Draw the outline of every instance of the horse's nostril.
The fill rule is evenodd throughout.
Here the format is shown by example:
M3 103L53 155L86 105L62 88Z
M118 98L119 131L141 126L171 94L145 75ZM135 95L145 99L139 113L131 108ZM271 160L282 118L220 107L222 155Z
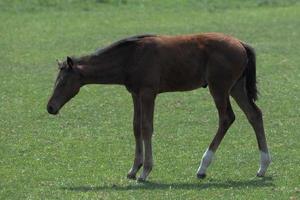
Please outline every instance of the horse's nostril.
M52 114L56 114L58 112L56 112L54 107L50 105L48 105L47 108L48 113Z
M53 109L53 107L49 105L47 107L47 111L50 113L52 113Z

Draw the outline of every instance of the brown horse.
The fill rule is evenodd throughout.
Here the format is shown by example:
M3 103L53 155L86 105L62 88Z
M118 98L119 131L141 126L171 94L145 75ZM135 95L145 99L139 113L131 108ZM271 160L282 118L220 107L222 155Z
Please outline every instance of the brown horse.
M152 170L153 162L151 141L153 130L153 118L155 99L160 92L186 91L208 86L219 114L219 126L216 134L202 158L197 174L197 178L205 178L206 170L211 162L212 158L228 129L235 119L234 113L231 107L229 95L231 95L246 115L255 132L261 156L260 165L257 175L263 177L271 161L266 141L261 110L253 103L257 99L256 78L256 63L254 50L248 45L235 38L218 33L205 33L194 35L172 36L144 35L131 37L119 41L90 55L77 58L67 57L66 61L58 63L60 69L52 96L48 102L47 109L50 114L57 114L64 104L77 94L82 86L88 84L120 84L125 86L132 96L134 108L133 127L136 145L135 150L135 156L132 167L128 173L127 177L134 180L139 169L143 166L143 170L138 180L143 182Z

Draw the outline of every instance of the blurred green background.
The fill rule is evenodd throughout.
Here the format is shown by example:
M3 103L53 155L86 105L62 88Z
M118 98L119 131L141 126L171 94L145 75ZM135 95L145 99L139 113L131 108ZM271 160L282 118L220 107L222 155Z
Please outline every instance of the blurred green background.
M89 1L69 0L60 1L56 0L0 0L0 179L0 199L199 199L300 199L299 121L300 77L299 58L300 4L298 0L228 0L224 1L210 0L161 0L93 0ZM92 85L83 87L80 93L62 109L58 117L49 116L45 109L57 72L56 59L63 59L69 55L80 55L90 53L115 41L131 35L149 33L173 35L214 31L227 33L251 44L257 50L257 72L260 94L258 104L263 110L267 137L273 160L265 179L256 178L255 174L259 164L259 155L254 133L243 114L232 100L233 106L236 116L236 120L223 141L205 180L197 180L195 176L201 157L215 133L218 121L215 106L207 89L201 89L183 93L179 92L162 94L157 98L155 114L154 155L155 166L148 183L140 184L126 179L126 174L131 166L134 153L134 141L132 131L132 106L131 97L122 86L107 86Z

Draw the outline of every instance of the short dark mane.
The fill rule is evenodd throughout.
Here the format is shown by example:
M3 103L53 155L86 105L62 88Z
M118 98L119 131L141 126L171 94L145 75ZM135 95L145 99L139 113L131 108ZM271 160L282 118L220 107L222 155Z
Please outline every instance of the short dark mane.
M139 35L133 36L126 38L120 40L108 46L97 50L94 54L95 55L99 55L103 53L108 51L113 48L118 47L129 44L129 43L140 40L141 39L147 37L154 37L158 35L150 34L145 34L143 35Z

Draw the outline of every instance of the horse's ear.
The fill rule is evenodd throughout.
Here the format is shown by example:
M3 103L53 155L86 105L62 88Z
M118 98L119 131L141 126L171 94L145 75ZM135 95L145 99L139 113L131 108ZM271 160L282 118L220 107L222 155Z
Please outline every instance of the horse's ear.
M68 56L67 59L67 63L68 67L72 68L74 64L73 59L72 58Z
M58 65L59 69L61 69L63 65L62 61L61 61L57 59L56 60L56 61Z

